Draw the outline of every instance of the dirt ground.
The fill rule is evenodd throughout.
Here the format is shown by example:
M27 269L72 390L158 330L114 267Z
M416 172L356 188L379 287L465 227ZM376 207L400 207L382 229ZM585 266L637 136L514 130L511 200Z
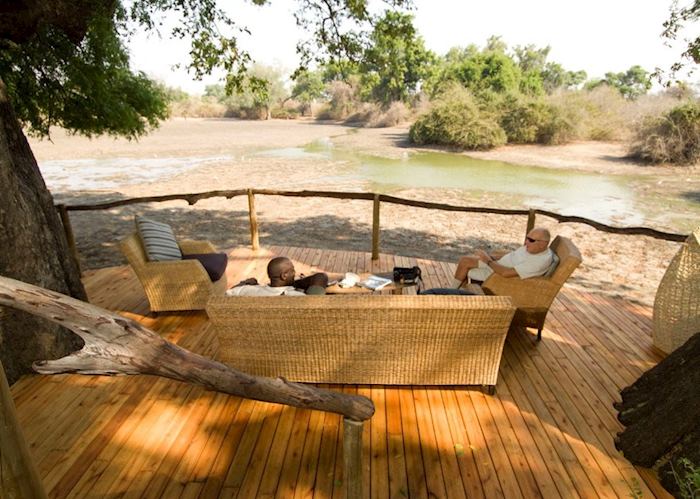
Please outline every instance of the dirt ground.
M226 156L226 162L212 162L185 173L131 186L126 181L109 190L80 190L52 189L57 202L92 203L128 197L255 187L293 190L329 188L323 180L333 165L331 160L259 156L250 153L267 148L300 147L316 140L329 140L334 147L395 159L417 150L408 145L407 128L359 129L330 123L274 120L268 122L225 120L179 119L166 122L161 128L137 142L102 137L97 139L69 136L57 129L49 141L30 140L38 161L114 158L137 158ZM133 230L133 214L149 215L173 224L178 237L208 239L223 249L249 244L247 199L240 197L232 199L215 198L189 206L184 202L154 203L94 212L73 212L71 216L84 269L124 263L117 247L118 240ZM452 213L383 204L381 212L381 252L451 261L475 249L514 248L523 241L526 221L524 217ZM572 239L582 252L584 262L571 278L572 286L618 296L648 305L652 304L656 288L679 244L638 236L619 236L601 232L582 224L559 224L554 220L538 216L538 224ZM258 196L256 202L262 244L369 250L371 243L372 203L362 201ZM698 168L649 167L626 160L624 147L613 143L585 142L562 146L509 146L486 152L468 153L475 157L529 165L626 175L652 176L654 181L645 183L645 189L661 189L673 196L674 189L700 193ZM464 193L458 190L421 188L401 190L400 197L464 205ZM502 200L477 194L468 203L475 206L510 207L494 205ZM342 186L342 190L367 190L359 181ZM694 214L700 226L700 199Z

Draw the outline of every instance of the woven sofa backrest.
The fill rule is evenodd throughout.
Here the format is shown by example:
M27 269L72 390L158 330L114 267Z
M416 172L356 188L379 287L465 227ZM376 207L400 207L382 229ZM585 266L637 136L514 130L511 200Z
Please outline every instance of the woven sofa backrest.
M148 261L147 257L140 238L137 232L135 232L120 242L120 247L130 265L135 269L143 267Z
M551 242L551 249L556 253L560 260L560 262L550 280L559 285L563 285L576 268L581 264L582 258L578 249L569 238L558 236Z
M509 324L515 309L509 297L497 296L372 295L339 295L291 297L211 297L207 304L207 313L214 324L228 324L244 327L256 326L263 330L269 330L282 326L286 329L302 330L306 328L334 330L347 330L366 327L369 322L376 327L430 331L447 323L461 324L466 328L472 325L485 330Z

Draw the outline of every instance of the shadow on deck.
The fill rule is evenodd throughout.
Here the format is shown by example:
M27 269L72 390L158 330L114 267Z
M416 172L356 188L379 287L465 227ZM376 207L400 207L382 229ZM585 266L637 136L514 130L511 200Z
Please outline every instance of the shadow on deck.
M366 497L651 497L665 495L649 471L633 467L614 448L614 435L622 429L612 405L620 391L661 359L651 342L651 311L636 304L564 288L550 311L541 343L535 343L533 331L515 330L507 338L495 397L464 387L330 385L331 389L366 395L374 401L377 410L364 431L364 481ZM51 497L242 497L343 497L342 424L338 415L292 408L214 393L179 382L147 376L109 378L73 375L45 376L27 376L11 387L21 423L46 490ZM128 267L115 267L87 273L84 280L91 302L133 318L172 341L199 353L216 356L217 341L209 332L207 316L202 312L151 315L140 285ZM231 253L229 284L251 276L262 277L271 254L285 254L294 260L299 273L318 268L331 272L390 270L394 265L423 267L427 287L450 286L454 267L448 263L385 255L373 264L368 253L285 247L274 247L256 252L242 248Z

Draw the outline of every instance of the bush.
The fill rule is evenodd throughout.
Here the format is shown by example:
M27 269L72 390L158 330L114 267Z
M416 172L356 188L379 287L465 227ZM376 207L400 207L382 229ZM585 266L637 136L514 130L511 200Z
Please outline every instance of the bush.
M519 143L521 144L538 142L543 136L542 129L548 127L551 120L551 116L552 112L549 106L543 102L538 100L532 101L526 101L516 97L509 97L504 100L502 108L502 114L500 120L500 124L506 134L509 143Z
M674 108L660 116L649 116L644 119L636 130L635 138L630 149L630 155L636 158L655 163L667 163L683 165L697 164L700 159L700 106L697 101L692 101Z
M421 116L411 127L409 134L410 141L418 145L431 144L451 146L471 150L479 150L488 149L505 144L506 140L506 135L494 116L486 110L480 110L469 92L460 88L453 87L438 98L431 111Z
M218 102L214 99L206 97L199 97L189 96L187 98L170 102L170 115L174 117L189 117L210 118L223 117L226 111L226 107Z
M403 102L393 102L387 109L383 110L378 104L372 103L363 103L358 110L349 116L343 123L350 125L359 125L367 127L376 128L395 126L405 121L411 113Z
M372 118L367 124L368 127L378 128L396 126L406 121L410 115L410 111L404 103L399 101L390 103L392 104L387 109L372 117Z

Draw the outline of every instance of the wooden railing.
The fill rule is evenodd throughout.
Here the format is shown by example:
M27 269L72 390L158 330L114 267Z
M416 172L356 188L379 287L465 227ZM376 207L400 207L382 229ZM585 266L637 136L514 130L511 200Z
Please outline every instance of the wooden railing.
M615 227L582 217L562 215L548 210L532 209L503 209L483 207L462 206L406 199L382 194L359 192L321 191L290 191L267 189L220 190L196 193L127 198L103 203L67 205L63 204L56 205L62 219L68 242L77 262L78 255L69 215L69 211L82 211L105 210L128 205L179 200L183 200L192 205L203 199L222 197L229 199L240 196L247 196L248 200L251 245L254 250L259 248L258 224L255 208L255 195L294 197L318 197L351 200L367 200L373 202L372 251L372 260L379 259L380 221L380 204L385 203L446 211L528 216L527 231L535 226L537 215L547 216L561 222L569 222L585 224L607 233L630 235L642 235L658 239L677 242L685 241L688 235L667 232L645 227Z

